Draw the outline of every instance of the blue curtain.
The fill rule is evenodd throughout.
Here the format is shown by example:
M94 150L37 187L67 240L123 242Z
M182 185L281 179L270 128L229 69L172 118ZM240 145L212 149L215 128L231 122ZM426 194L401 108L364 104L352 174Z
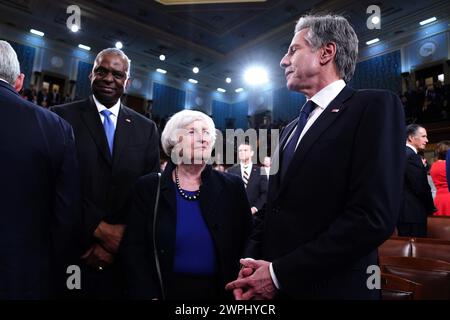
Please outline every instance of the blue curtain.
M246 100L241 102L235 103L230 106L231 112L230 117L235 119L235 127L236 129L241 128L239 129L247 130L248 128L248 121L247 117L248 113L248 101Z
M379 89L387 89L399 94L401 90L401 58L400 51L398 50L359 63L356 65L356 69L353 78L349 83L350 86L356 89L366 89L370 88Z
M288 90L288 89L284 87L274 91L273 96L273 121L278 121L280 120L284 122L290 121L299 115L300 109L306 100L305 96L300 93Z
M226 118L230 118L230 104L224 102L213 100L212 105L212 117L214 121L216 128L222 131L226 129Z
M153 86L153 105L152 110L153 114L162 117L169 117L175 113L179 111L184 109L186 94L184 91L171 87L161 84L155 82Z
M34 61L35 53L35 48L20 44L13 42L9 42L17 54L20 65L21 72L24 73L25 77L24 88L28 88L31 79Z
M79 61L78 66L77 77L75 95L75 100L78 100L87 98L91 93L90 81L88 77L91 72L93 65L85 62Z

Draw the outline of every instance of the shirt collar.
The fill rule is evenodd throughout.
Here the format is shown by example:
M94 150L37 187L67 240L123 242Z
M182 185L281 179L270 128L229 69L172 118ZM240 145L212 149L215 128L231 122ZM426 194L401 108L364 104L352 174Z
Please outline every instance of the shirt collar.
M313 96L310 100L311 100L318 106L323 109L325 109L336 97L343 89L346 85L345 81L341 79L331 83L325 87L323 88Z
M406 143L406 146L410 148L417 154L418 152L416 148L415 147L408 143Z
M120 107L120 99L110 108L108 108L102 104L96 99L95 95L93 95L93 99L99 113L104 110L107 109L117 118L119 113Z
M9 84L7 81L0 77L0 81L2 81Z

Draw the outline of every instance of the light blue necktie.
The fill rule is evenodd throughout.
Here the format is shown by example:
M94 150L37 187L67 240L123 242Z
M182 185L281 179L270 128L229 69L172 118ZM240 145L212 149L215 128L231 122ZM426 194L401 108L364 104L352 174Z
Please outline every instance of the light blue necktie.
M113 152L114 137L115 129L115 128L110 116L112 113L109 109L105 109L100 112L104 116L104 120L103 124L110 152L111 156Z

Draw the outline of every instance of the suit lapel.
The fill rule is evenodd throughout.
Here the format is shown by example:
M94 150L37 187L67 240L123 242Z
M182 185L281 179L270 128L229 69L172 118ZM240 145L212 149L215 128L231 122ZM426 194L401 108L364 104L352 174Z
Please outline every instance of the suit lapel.
M327 107L302 138L286 171L285 177L291 177L295 171L302 166L302 164L309 150L326 129L345 111L346 105L343 103L352 96L355 91L349 87L347 85ZM290 180L286 178L281 181L281 182L276 194L275 199L281 193Z
M280 155L287 140L290 135L295 127L298 120L298 117L297 117L283 129L280 140L272 156L271 174L269 180L268 194L268 198L273 198L276 194L275 190L279 190L280 178L281 173L280 162Z
M129 141L133 136L134 119L132 117L122 104L121 105L117 121L114 140L113 163L113 167L117 167L120 157L125 146L131 142Z
M95 104L91 96L88 100L89 103L82 109L81 116L91 135L102 155L108 164L111 165L112 159L109 149L108 144L103 126Z

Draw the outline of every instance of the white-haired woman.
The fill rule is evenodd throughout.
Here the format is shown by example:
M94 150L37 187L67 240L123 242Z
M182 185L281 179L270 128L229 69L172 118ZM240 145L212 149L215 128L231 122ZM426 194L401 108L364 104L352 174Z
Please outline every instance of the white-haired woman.
M216 299L233 298L224 288L226 283L234 279L239 270L239 262L251 228L251 213L242 180L237 177L216 171L207 162L210 158L215 139L215 127L211 118L202 112L190 110L184 110L175 114L168 122L162 134L162 145L165 153L171 157L160 179L160 192L158 198L158 174L151 174L143 177L137 182L131 219L128 225L122 249L125 262L129 297L135 299L159 299L164 298L173 300ZM155 218L155 202L158 204Z

